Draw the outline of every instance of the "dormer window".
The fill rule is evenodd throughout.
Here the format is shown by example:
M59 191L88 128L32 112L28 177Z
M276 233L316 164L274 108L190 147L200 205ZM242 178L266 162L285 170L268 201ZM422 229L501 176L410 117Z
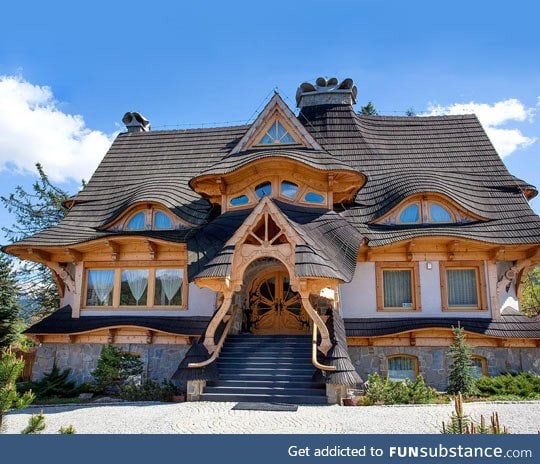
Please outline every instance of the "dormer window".
M399 217L399 222L405 224L409 224L416 223L420 222L420 215L419 213L420 209L418 204L413 204L406 207L401 213Z
M373 222L377 224L394 225L398 224L409 225L434 224L432 225L455 224L466 224L475 221L480 221L485 219L466 210L457 203L441 194L433 193L427 193L423 194L417 194L407 199L380 218Z
M281 184L281 194L288 198L294 198L296 195L298 191L298 185L292 182L288 181L283 181Z
M270 182L265 182L263 183L258 185L255 189L255 191L258 197L261 198L264 196L270 196L272 192L272 186Z
M289 144L293 144L296 143L294 139L279 121L275 120L265 134L259 142L259 145Z
M117 227L126 231L162 230L173 230L179 225L180 221L174 217L174 219L166 212L157 206L149 204L144 207L140 206L130 215L124 221L120 220L121 222ZM123 221L123 226L121 225Z
M126 228L126 230L133 231L143 230L146 228L145 225L145 215L143 212L139 212L134 215L128 222Z
M305 195L304 200L309 203L324 203L325 199L324 195L310 191Z
M439 204L435 203L430 203L429 208L429 214L431 222L436 223L449 223L454 222L451 213L443 206Z
M424 200L420 202L411 204L402 209L398 219L400 224L415 224L422 223L426 224L433 223L452 223L456 221L449 209L436 202Z
M163 230L173 229L173 225L171 220L169 216L168 216L164 213L160 211L156 211L155 213L154 211L154 229Z

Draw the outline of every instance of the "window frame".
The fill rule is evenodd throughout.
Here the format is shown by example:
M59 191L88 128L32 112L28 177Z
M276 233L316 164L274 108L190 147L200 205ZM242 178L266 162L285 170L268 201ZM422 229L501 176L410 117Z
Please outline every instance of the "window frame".
M474 359L480 360L482 372L482 376L489 376L487 362L487 358L483 356L477 354L473 354L472 353L471 358Z
M139 312L159 310L160 311L181 311L188 310L188 293L189 285L187 277L187 266L183 263L148 263L148 265L137 265L119 262L108 265L104 264L86 265L83 272L83 291L81 297L81 311L130 311ZM182 294L182 305L154 305L155 281L156 269L181 269L183 272L183 279L181 288ZM120 305L121 285L121 271L130 269L148 270L147 303L144 305L137 306L133 305ZM114 277L114 285L112 295L112 305L104 306L93 306L87 304L88 280L89 271L96 270L112 270L115 272Z
M255 143L251 144L251 148L255 147L258 148L284 147L285 146L296 146L301 145L296 141L296 137L292 134L296 131L291 131L290 125L286 123L282 117L276 115L276 116L270 118L266 125L260 130L256 133L254 137ZM283 143L262 144L261 141L267 134L270 129L277 122L279 122L285 130L286 130L293 140L293 142Z
M403 381L405 380L394 380L390 379L390 359L403 358L411 359L414 361L414 365L415 379L411 381L415 381L418 377L420 372L419 367L419 358L413 355L402 353L395 353L397 354L388 355L386 358L386 364L387 374L386 376L387 380L395 381L396 382Z
M423 217L424 219L422 204L419 200L414 202L408 203L403 206L398 212L397 216L396 217L396 221L398 224L407 225L413 225L422 224L423 222ZM418 220L414 222L402 222L401 220L401 216L407 208L413 206L416 205L418 209Z
M376 277L376 290L377 312L421 312L421 294L419 272L419 262L381 262L379 261L375 263ZM407 270L411 271L411 292L413 299L413 304L411 308L395 307L384 307L384 281L383 272L386 270L392 271L403 270Z
M441 309L445 312L479 312L488 310L487 299L487 293L484 261L440 261L439 266L441 290ZM447 270L471 270L475 271L476 275L477 301L477 307L465 306L450 306L448 303L448 287Z
M139 204L127 210L120 219L116 221L107 228L111 228L114 230L119 230L130 233L131 232L160 231L177 230L181 224L189 225L188 223L183 221L171 213L168 209L156 204L146 204ZM155 226L155 215L159 212L167 216L171 223L171 229L157 228ZM129 230L127 227L132 218L141 213L144 215L144 229Z
M427 211L426 212L427 223L432 224L453 224L457 223L455 214L452 209L440 202L431 200L428 200L426 207ZM432 205L436 205L444 209L448 213L450 217L450 221L433 221L431 214L431 209Z

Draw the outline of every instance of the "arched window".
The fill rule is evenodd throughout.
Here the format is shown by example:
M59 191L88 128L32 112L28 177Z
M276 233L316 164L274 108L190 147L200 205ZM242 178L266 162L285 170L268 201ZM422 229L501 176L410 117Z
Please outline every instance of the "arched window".
M295 140L283 126L280 122L276 120L270 127L258 144L264 145L281 144L291 144L295 143Z
M160 211L156 211L154 214L154 228L164 230L173 228L173 225L171 219L164 213Z
M309 192L304 196L305 201L312 203L322 203L325 201L325 197L323 195L313 192Z
M487 363L487 358L477 355L473 355L471 358L471 362L473 370L473 378L479 378L483 376L488 376Z
M399 223L416 223L420 222L420 212L418 204L411 204L404 209L401 213L399 217Z
M231 199L230 202L231 206L240 206L249 203L249 198L245 195L241 195Z
M448 210L444 207L436 203L430 203L429 211L430 213L430 222L437 223L448 223L453 222L452 216Z
M126 229L132 231L140 230L144 230L145 228L145 214L144 212L140 212L138 213L137 213L131 218L127 224Z
M418 374L418 360L416 357L409 355L395 355L387 357L388 369L388 379L394 381L403 381L408 378L413 381L415 380Z
M261 198L264 196L270 196L272 192L272 186L270 182L266 182L259 184L255 189L255 191L258 197Z
M298 189L298 185L292 182L288 181L283 181L281 184L281 194L289 198L293 198L297 195Z

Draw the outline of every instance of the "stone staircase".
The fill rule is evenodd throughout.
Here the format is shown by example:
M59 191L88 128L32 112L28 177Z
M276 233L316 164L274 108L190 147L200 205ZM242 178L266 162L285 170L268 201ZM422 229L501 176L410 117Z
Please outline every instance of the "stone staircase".
M310 336L262 335L244 334L240 335L230 335L225 342L218 359L219 380L207 383L200 400L207 401L255 402L302 404L327 404L325 385L312 383L312 379L315 369L311 362L311 340Z

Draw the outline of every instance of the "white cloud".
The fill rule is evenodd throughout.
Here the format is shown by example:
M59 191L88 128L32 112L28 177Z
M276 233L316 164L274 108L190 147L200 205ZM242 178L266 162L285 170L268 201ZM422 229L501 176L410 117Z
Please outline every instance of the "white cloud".
M536 142L537 138L525 136L519 129L513 128L504 128L499 126L514 122L532 121L535 114L535 108L527 108L523 103L516 99L507 99L493 104L479 103L472 102L466 103L457 103L447 106L432 104L428 105L428 112L424 116L445 115L476 114L481 123L500 156L504 158L518 149L526 147Z
M89 179L109 147L115 134L109 135L99 131L88 129L82 116L67 114L61 111L49 87L34 85L17 76L0 76L0 170L10 170L23 173L35 173L35 162L41 163L45 171L53 181L57 181Z

